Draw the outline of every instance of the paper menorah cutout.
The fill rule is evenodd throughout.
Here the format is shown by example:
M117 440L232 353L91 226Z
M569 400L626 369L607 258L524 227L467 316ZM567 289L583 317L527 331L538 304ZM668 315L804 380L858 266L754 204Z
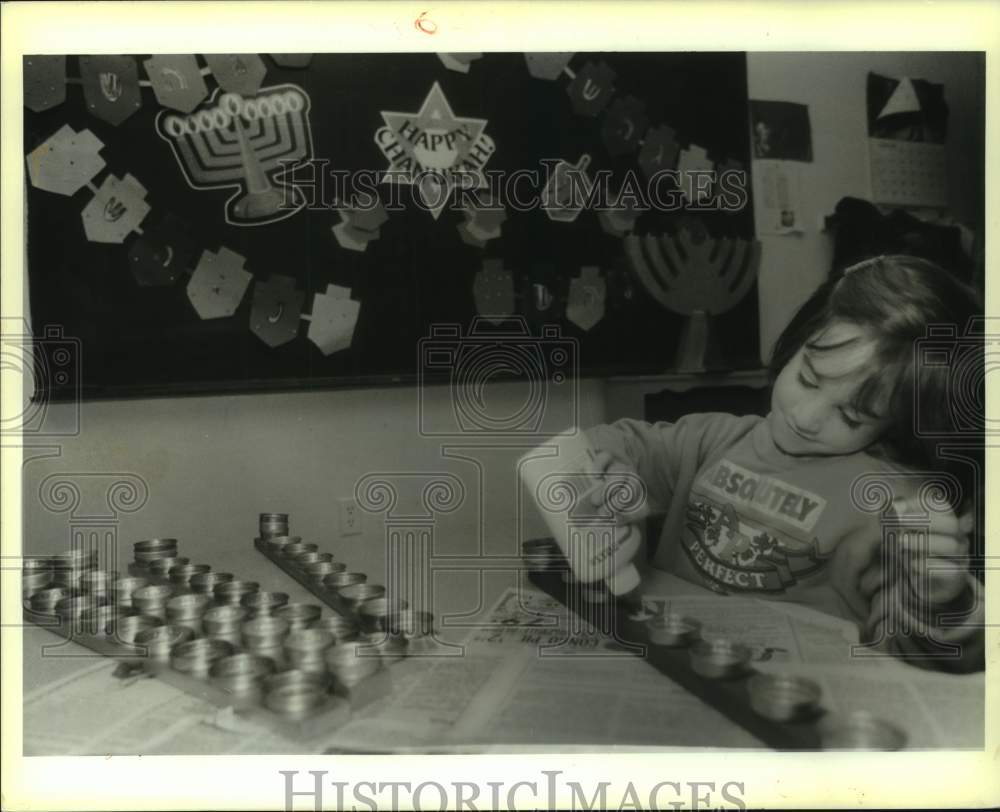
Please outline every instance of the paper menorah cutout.
M682 227L677 235L629 235L624 238L625 252L630 268L648 293L663 306L672 312L689 317L682 334L677 361L678 368L685 371L699 371L704 369L712 340L708 316L724 313L740 302L754 282L760 258L760 244L756 241L726 238L712 239L700 224Z
M312 158L313 150L309 121L310 99L297 85L286 84L264 88L252 99L234 93L214 94L207 105L185 117L161 111L156 120L157 132L171 147L188 183L195 189L238 188L226 205L226 221L233 225L251 226L273 222L292 216L306 204L300 189L285 177L299 162Z

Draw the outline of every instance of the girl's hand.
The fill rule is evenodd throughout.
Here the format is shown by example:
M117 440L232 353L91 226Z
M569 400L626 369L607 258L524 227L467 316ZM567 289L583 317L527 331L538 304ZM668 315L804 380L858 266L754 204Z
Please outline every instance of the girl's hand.
M607 451L598 451L593 459L596 472L602 480L602 485L594 489L589 498L592 506L601 508L613 517L616 523L622 525L635 523L649 516L645 487L637 473L631 465L615 457Z
M897 564L901 569L916 597L926 603L935 605L949 603L958 597L968 586L968 558L970 551L970 535L973 529L973 515L971 511L958 515L951 511L943 513L931 512L927 534L922 532L900 533L897 548L901 560ZM898 515L905 515L906 509L905 499L897 499L894 506Z

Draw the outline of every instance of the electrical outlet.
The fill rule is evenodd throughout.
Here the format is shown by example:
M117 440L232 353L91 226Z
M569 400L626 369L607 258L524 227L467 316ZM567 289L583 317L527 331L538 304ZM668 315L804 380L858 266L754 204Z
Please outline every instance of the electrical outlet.
M347 498L342 498L338 500L339 510L339 521L340 535L345 536L361 534L361 518L359 508L356 501L352 498Z

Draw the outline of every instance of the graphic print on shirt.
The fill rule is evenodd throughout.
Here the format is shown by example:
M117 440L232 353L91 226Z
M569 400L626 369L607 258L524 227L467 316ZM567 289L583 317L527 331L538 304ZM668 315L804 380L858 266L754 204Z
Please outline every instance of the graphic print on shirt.
M772 477L755 473L723 458L700 474L691 492L681 544L691 563L713 589L720 592L734 591L777 593L783 592L800 578L817 571L825 562L818 552L818 543L811 531L828 503L821 496Z

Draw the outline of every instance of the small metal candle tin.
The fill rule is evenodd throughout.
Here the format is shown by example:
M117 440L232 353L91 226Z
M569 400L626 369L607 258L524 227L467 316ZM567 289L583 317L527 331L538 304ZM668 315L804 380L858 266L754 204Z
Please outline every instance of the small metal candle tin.
M241 631L242 639L248 648L252 650L259 648L269 648L281 645L290 628L288 622L280 618L272 616L260 616L242 623Z
M366 642L336 645L326 650L325 657L328 671L333 675L338 683L345 687L352 687L367 677L379 670L381 666L381 658L378 652L371 649L365 650Z
M210 669L209 676L213 683L224 690L234 694L246 696L259 696L263 694L262 680L275 671L275 665L271 659L250 653L238 653L215 660Z
M326 673L325 651L335 644L335 638L330 632L320 629L304 629L292 632L284 639L284 651L288 662L292 667L308 673Z
M80 588L91 594L108 594L114 582L119 581L119 573L114 571L96 570L89 570L81 575L78 583Z
M56 605L62 600L75 594L72 590L66 587L50 587L39 590L31 596L29 603L32 610L37 613L47 615L54 615Z
M364 601L360 606L359 617L361 630L366 633L398 630L398 623L396 619L403 612L409 609L409 603L401 599L391 601L383 596Z
M786 674L757 673L748 681L748 689L752 708L759 714L774 721L787 722L808 717L816 713L821 695L821 689L817 683L804 677Z
M331 574L324 577L322 582L324 587L334 590L339 590L349 586L366 583L368 576L364 573L343 570Z
M326 560L308 564L302 568L305 573L314 583L322 584L325 577L331 574L345 572L346 566L344 563L331 560Z
M317 689L325 692L328 688L330 683L330 677L325 671L321 673L312 673L293 668L273 674L264 678L264 688L269 691L282 687L298 686Z
M330 632L338 643L356 639L359 634L359 629L357 624L353 620L341 615L329 615L319 619L313 626L314 629L321 629Z
M145 629L134 636L134 645L146 647L147 657L157 662L168 662L172 648L193 639L194 634L189 627L173 625L163 625Z
M250 610L252 617L269 615L289 602L289 594L282 592L259 591L243 595L240 604Z
M114 629L121 618L130 616L133 612L129 609L122 609L112 604L105 604L85 610L80 617L80 622L84 633L92 635L101 636L112 634Z
M190 558L182 556L177 556L153 560L148 564L147 568L150 574L158 578L166 578L170 570L178 566L182 566L190 564Z
M114 582L111 587L111 593L116 603L121 607L131 607L133 604L133 595L136 590L149 585L148 579L134 576L128 576L119 579Z
M141 613L157 616L165 620L166 616L166 603L175 592L172 586L155 584L138 588L132 594L132 606Z
M236 605L240 605L242 598L246 595L253 594L260 591L260 583L252 581L233 580L217 584L213 590L214 597L217 603L221 604Z
M350 611L358 611L365 602L380 598L385 595L385 589L382 585L367 583L360 583L342 587L338 592L340 598Z
M304 569L313 564L332 562L333 558L332 554L323 552L305 552L297 555L292 558L293 563L298 567Z
M52 583L53 577L53 571L50 569L33 569L22 574L22 600L29 600L36 593L46 588Z
M286 545L281 548L281 555L285 558L294 561L300 556L307 553L314 553L318 551L318 545L311 543L305 543L300 542L296 543L291 543Z
M289 515L284 513L261 513L259 516L259 533L262 538L279 535L287 535L289 527Z
M676 613L668 613L654 616L647 621L649 639L652 644L670 647L679 647L688 645L697 640L700 634L702 624L698 620Z
M232 655L235 651L234 647L228 642L212 638L198 638L175 646L171 652L170 659L171 666L176 670L187 673L199 678L206 678L214 662L224 657Z
M694 643L690 649L691 668L701 676L711 679L724 679L737 677L745 673L751 658L751 651L747 646L724 639L718 639L710 641L700 640Z
M190 579L196 575L210 572L211 568L209 565L201 564L183 564L171 568L168 572L168 579L179 588L184 589L190 588Z
M202 633L202 615L212 604L211 598L207 595L195 593L189 593L176 596L169 599L166 605L166 621L173 625L182 625L191 628L196 636Z
M207 608L202 617L202 626L205 634L214 636L223 635L239 635L242 625L249 617L250 612L247 608L237 605L226 604Z
M51 563L56 572L70 570L83 571L96 568L97 564L97 549L89 550L79 547L51 556Z
M301 536L289 536L287 533L268 536L262 533L261 540L266 546L269 551L273 553L280 553L283 548L291 544L297 544L302 542Z
M147 565L155 560L175 557L178 549L178 541L174 538L156 538L137 542L133 545L134 559L137 563Z
M164 621L160 618L152 615L137 614L126 616L119 616L113 624L110 633L117 641L129 645L134 644L139 634L145 631L162 626Z
M322 609L319 605L303 603L290 603L274 611L273 615L288 622L291 631L296 631L308 628L312 624L319 619L322 613Z
M86 611L98 608L108 604L107 599L101 596L96 596L85 594L75 594L64 598L58 601L55 606L55 614L64 622L80 620Z
M606 585L602 580L597 582L581 584L580 589L582 597L588 602L592 603L601 604L607 603L609 599L609 594Z
M845 714L826 717L818 724L822 747L829 750L837 749L890 751L902 749L905 745L907 738L906 733L896 726L876 716L869 711L857 710Z
M408 639L403 635L383 632L377 632L363 636L363 640L375 650L379 655L383 664L388 665L401 659L407 654L409 643Z
M224 572L211 571L194 575L190 578L189 587L193 592L210 596L214 596L214 588L219 584L234 581L234 576L232 573Z
M327 694L325 690L313 686L299 685L285 685L276 687L267 692L265 699L266 706L273 711L289 718L298 719L304 718L312 711L323 704L327 698Z

